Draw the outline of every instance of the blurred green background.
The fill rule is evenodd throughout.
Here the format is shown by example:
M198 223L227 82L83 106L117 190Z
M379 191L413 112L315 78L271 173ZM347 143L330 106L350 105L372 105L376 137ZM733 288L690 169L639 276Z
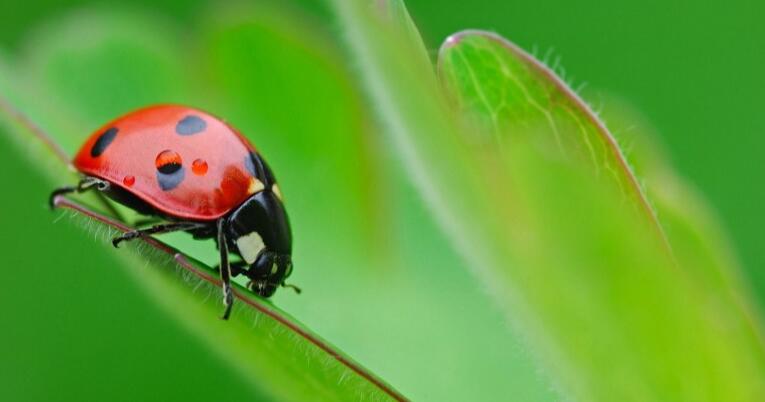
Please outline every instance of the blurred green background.
M469 2L411 0L406 3L433 53L447 35L464 28L490 29L551 60L558 57L574 87L585 81L584 95L598 110L614 97L628 100L653 124L679 170L709 198L730 233L757 299L765 302L765 249L761 248L765 198L761 177L765 170L765 115L759 112L765 81L763 6L749 1L713 2L526 2L476 0ZM263 395L244 383L232 369L153 304L123 270L110 268L102 238L83 243L79 230L45 209L44 200L50 188L3 132L0 138L0 186L5 192L0 210L5 277L0 304L0 396L5 400L212 400L257 400ZM496 350L478 347L457 352L453 346L468 343L490 345L509 331L474 280L463 270L440 268L455 264L453 255L417 255L416 250L403 250L404 256L430 266L395 295L387 293L386 273L374 272L366 280L333 282L308 267L294 277L307 291L304 297L277 296L276 302L416 400L465 400L468 396L488 400L500 388L515 400L553 400L557 395L520 346ZM26 60L47 27L81 9L128 9L176 28L185 39L203 27L215 6L199 1L140 1L125 3L30 0L0 4L0 61ZM422 222L421 233L407 233L398 241L430 250L448 249L410 189L396 183L399 204L385 207L401 211L402 222ZM330 40L340 43L332 17L323 2L303 1L294 4L312 23L323 27ZM272 121L259 121L251 126L298 131L308 129L276 111ZM417 391L417 384L457 384L468 377L470 386L429 392ZM167 86L173 100L200 99L194 88ZM345 301L366 293L379 293L363 311L356 311ZM237 99L227 99L232 120L247 123L247 109L237 109ZM299 185L300 176L281 168L286 190ZM363 122L330 125L328 129L365 129ZM271 164L286 166L294 162L275 155ZM412 351L424 353L431 361L413 361ZM419 370L433 365L444 368L424 375ZM400 327L375 327L376 323L400 322ZM218 77L221 86L235 85L225 77ZM223 46L219 58L234 57ZM315 82L317 93L330 90ZM420 304L407 310L407 302L414 300ZM279 140L265 146L279 149ZM192 55L178 63L192 63ZM332 286L344 287L334 295Z

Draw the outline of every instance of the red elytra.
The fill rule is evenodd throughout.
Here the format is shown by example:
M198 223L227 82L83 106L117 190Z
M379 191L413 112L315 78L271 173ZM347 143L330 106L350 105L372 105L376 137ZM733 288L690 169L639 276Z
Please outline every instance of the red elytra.
M101 178L126 190L168 216L198 221L213 221L226 214L239 205L257 190L259 183L247 163L255 148L236 130L219 119L201 110L177 105L156 105L137 110L111 121L92 134L80 149L73 162L79 172Z

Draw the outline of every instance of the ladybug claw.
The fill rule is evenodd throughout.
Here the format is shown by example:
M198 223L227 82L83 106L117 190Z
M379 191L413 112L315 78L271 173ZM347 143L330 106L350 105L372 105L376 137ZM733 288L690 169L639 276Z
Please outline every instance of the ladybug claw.
M67 194L71 193L76 191L76 187L66 186L67 187L62 187L54 190L50 195L48 200L49 206L52 210L56 208L57 201L58 197Z
M123 240L125 240L121 237L116 237L112 239L112 243L113 247L118 248L119 248L119 243Z
M228 320L232 309L233 303L233 294L230 287L224 289L224 298L223 303L224 301L225 309L223 315L221 318L223 320Z
M221 320L227 320L229 319L232 308L232 305L227 305L225 308L223 315L221 317L220 316Z

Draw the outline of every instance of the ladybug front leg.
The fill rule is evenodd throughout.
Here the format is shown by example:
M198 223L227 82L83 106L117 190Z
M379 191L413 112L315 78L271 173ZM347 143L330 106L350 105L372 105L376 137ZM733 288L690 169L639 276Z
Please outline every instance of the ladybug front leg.
M231 275L231 268L228 257L228 247L225 234L225 218L220 218L217 223L217 238L220 254L220 276L222 284L223 300L225 307L224 313L222 319L226 320L229 318L233 304L233 294L230 281Z
M56 197L74 192L81 193L93 189L99 190L96 194L105 208L107 208L109 213L118 220L123 221L124 220L118 210L108 200L104 194L104 192L109 190L111 185L109 182L92 176L86 176L75 186L66 186L58 188L52 192L49 198L49 205L52 210L55 206Z
M232 278L236 278L239 275L245 273L248 267L247 263L243 261L229 261L229 265ZM221 266L215 266L215 269L219 270Z
M110 183L107 181L90 176L86 176L75 186L66 186L58 188L52 192L49 198L49 204L52 210L55 206L55 199L59 196L76 192L79 193L85 192L92 189L96 189L100 191L105 191L109 189Z

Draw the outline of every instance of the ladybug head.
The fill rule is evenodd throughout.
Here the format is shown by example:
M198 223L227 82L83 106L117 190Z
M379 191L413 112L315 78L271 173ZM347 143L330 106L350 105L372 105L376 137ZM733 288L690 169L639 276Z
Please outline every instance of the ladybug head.
M270 297L279 286L284 286L284 280L292 273L292 237L286 212L281 201L276 194L268 188L251 196L229 216L227 226L227 234L232 250L237 252L249 267L244 274L251 280L251 289L263 297Z
M251 290L264 297L269 297L274 294L276 290L279 286L284 285L284 281L292 272L293 267L290 254L279 254L268 251L260 254L255 262L251 267L248 276L251 280Z

